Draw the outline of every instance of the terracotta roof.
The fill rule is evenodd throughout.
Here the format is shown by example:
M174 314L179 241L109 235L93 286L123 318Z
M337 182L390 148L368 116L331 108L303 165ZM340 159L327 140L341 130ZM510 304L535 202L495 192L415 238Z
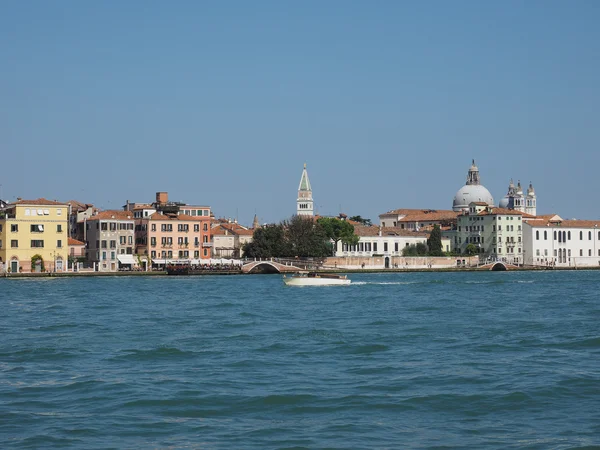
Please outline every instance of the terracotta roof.
M89 206L93 206L92 204L88 205L75 200L70 200L66 202L66 204L71 206L74 209L86 210Z
M95 215L87 219L87 221L104 220L135 220L131 211L115 210L105 210L107 211L102 211Z
M46 198L37 198L39 199L31 200L18 200L15 202L11 204L14 205L25 205L56 206L68 206L66 205L68 204L55 201L44 199Z
M381 227L382 236L395 236L418 237L426 237L430 234L423 232L418 232L404 229L400 229L396 227ZM369 227L363 226L355 226L354 231L356 235L362 237L375 236L379 236L380 226L373 226Z
M441 214L454 215L455 218L458 213L451 210L445 210L423 209L395 209L397 210L392 210L380 215L380 216L387 215L410 215L433 214L438 213Z
M85 246L85 243L72 238L68 238L68 245L71 246Z
M213 227L211 232L214 234L224 235L226 231L232 235L249 236L253 235L254 231L235 223L228 223L224 224L222 223Z
M133 210L135 211L136 210L150 209L154 209L152 205L148 204L141 204L143 205L138 205L134 206Z
M505 208L493 207L481 211L476 215L516 215L521 216L524 218L535 218L535 216L515 210ZM469 213L466 212L462 214L468 217Z

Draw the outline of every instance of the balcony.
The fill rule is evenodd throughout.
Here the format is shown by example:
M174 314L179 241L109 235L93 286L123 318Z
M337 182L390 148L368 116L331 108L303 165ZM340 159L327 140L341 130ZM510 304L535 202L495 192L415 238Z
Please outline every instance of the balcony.
M213 243L209 242L203 242L202 245L203 248L209 248L213 247Z

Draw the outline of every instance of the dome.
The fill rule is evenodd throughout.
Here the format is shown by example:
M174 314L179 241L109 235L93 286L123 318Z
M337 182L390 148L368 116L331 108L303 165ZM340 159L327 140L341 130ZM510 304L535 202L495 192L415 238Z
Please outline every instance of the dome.
M499 207L502 208L508 208L509 204L509 198L508 196L504 196L499 202Z
M453 211L460 211L468 208L471 202L484 202L490 205L494 204L493 196L483 185L475 184L473 185L464 185L455 195L453 203Z

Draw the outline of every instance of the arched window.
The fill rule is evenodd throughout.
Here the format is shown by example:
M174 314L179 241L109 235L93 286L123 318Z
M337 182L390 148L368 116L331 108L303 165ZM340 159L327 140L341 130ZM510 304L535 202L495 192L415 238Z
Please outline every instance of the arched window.
M583 240L583 231L580 231L580 240Z
M558 242L561 243L562 241L562 234L559 230L558 235Z
M592 233L590 230L588 233L588 240L591 240L592 238Z
M204 232L205 231L208 231L208 224L205 223L203 227Z
M203 242L206 243L208 242L208 236L204 235L203 238Z
M554 240L557 240L557 233L558 232L554 231Z
M564 231L562 232L563 236L563 242L566 242L567 238L566 240L566 232ZM571 233L569 230L568 234L568 238L570 241L571 237Z
M539 230L536 230L536 240L539 240Z
M544 240L547 240L547 232L545 229L544 234Z

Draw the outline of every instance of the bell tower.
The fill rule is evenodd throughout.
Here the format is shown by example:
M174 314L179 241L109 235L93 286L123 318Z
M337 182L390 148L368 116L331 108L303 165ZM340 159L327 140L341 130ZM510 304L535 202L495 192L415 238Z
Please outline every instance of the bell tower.
M312 191L306 168L306 163L304 166L298 190L297 205L297 215L302 216L313 216L314 214Z

